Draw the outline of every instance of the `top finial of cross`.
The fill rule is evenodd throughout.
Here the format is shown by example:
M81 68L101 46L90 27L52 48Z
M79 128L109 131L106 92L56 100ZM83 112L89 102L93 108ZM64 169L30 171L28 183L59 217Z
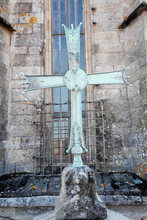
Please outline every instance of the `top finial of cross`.
M79 24L79 25L74 28L74 26L72 23L68 28L66 25L62 24L62 25L64 28L66 39L67 46L68 58L68 63L69 69L78 68L79 68L80 64L80 31L82 23L81 21Z
M65 26L66 28L72 30L77 28L81 28L79 27L83 24L82 23L81 21L78 26L74 28L74 25L72 23L69 28L67 28L66 25L62 24L62 25L65 29Z

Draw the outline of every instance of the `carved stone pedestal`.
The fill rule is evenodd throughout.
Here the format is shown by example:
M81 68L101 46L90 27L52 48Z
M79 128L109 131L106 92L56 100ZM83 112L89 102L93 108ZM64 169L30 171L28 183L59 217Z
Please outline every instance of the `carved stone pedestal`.
M103 220L107 218L107 213L105 205L102 202L98 196L97 192L96 191L96 184L95 175L93 170L86 166L79 167L75 167L69 166L70 167L66 167L62 173L62 185L59 199L56 204L55 209L55 219L58 220L75 220L79 219L86 220Z

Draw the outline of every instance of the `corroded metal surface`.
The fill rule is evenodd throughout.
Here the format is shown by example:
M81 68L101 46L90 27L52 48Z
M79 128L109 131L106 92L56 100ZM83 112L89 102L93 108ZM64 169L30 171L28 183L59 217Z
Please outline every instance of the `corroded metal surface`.
M71 27L72 28L68 28L64 25L63 24L66 36L67 47L68 55L68 61L69 69L75 68L79 68L80 58L80 30L82 23L81 23L75 28L74 29L72 24Z
M70 90L76 91L80 91L86 87L87 85L88 80L87 77L86 73L83 70L74 68L68 71L67 72L65 75L64 79L66 87Z
M128 84L126 79L130 76L125 76L125 72L127 71L127 67L126 69L112 72L100 73L101 74L96 73L87 75L88 77L88 84L96 85L97 84Z
M20 74L25 76L23 77L27 78L25 79L27 80L20 83L22 85L28 84L28 88L22 92L24 92L24 93L29 91L41 89L55 87L65 86L64 80L64 76L63 75L53 76L54 75L50 76L43 76L37 75L39 76L35 75L35 76L32 75L28 76L30 75L26 75L23 73Z

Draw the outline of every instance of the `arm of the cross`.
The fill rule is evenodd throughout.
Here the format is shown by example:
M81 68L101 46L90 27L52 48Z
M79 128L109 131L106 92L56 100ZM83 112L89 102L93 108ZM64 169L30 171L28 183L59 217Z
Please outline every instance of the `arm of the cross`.
M124 75L125 73L128 69L129 68L122 70L113 72L101 73L97 74L99 73L91 74L87 75L88 79L88 84L94 85L99 84L129 84L126 79L130 77L131 76L126 76Z
M55 75L57 76L49 75L44 76L38 75L34 75L36 76L30 75L25 75L22 73L21 74L22 76L23 74L26 79L27 80L20 83L21 85L28 84L28 88L25 90L23 91L25 92L33 90L43 89L45 88L58 87L65 86L64 80L64 76L62 75Z

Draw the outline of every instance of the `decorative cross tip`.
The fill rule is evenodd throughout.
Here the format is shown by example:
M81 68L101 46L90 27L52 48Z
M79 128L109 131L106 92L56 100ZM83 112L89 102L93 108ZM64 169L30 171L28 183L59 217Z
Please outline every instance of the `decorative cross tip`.
M22 85L26 85L30 84L28 79L24 72L20 72L20 76L23 76L24 77L26 81L22 81L18 84ZM24 90L20 93L24 94L29 90L27 89L28 90Z
M74 29L74 25L72 23L69 28L64 24L61 25L65 28L71 29L71 30L75 29L81 26L82 24L82 22L80 22L78 26L75 28Z
M129 85L130 84L127 80L127 78L131 78L132 77L128 75L128 76L125 75L126 73L130 68L128 67L126 67L123 72L122 74L122 78L124 82L124 83Z

